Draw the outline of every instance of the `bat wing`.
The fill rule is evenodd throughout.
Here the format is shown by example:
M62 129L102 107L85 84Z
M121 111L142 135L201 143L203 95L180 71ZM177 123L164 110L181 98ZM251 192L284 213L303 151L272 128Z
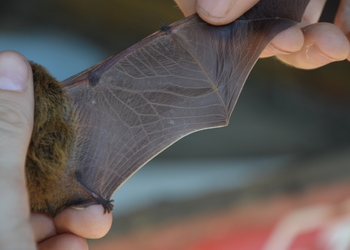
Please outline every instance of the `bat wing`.
M181 138L195 131L227 125L244 83L250 71L261 53L275 35L299 22L309 0L261 0L256 6L234 22L224 26L211 26L195 15L177 22L152 35L126 50L81 73L66 80L64 89L70 97L77 116L77 122L79 129L74 152L69 165L75 169L79 182L103 200L108 200L117 188L146 163L159 153Z

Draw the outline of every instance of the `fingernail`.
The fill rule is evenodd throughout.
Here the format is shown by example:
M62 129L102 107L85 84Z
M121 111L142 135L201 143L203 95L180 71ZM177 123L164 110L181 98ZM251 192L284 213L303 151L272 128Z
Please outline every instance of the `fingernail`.
M71 206L70 208L77 210L85 210L87 207Z
M336 61L336 60L328 56L321 51L316 44L312 44L306 47L306 55L309 60L313 62L318 64L322 64L331 62Z
M198 2L198 11L202 12L205 15L212 17L221 18L225 17L230 9L232 4L233 4L234 0L215 0L217 1L209 0L202 0Z
M22 91L26 88L26 84L28 75L28 70L25 61L17 53L7 51L0 53L0 89L5 90L14 91L18 91L18 92Z

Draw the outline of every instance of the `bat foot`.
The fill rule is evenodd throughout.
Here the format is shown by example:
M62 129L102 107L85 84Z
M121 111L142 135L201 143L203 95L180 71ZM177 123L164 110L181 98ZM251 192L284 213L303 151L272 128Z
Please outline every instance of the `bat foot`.
M94 202L92 203L95 204L100 204L103 206L104 210L104 215L107 211L109 213L113 211L114 205L111 203L115 201L111 199L105 199L101 197L98 193L96 193L89 188L82 180L83 180L81 172L77 171L76 170L75 174L77 181L80 183L84 190L88 192L92 197L91 197ZM91 202L90 204L92 204Z
M104 208L104 215L107 211L107 213L113 212L112 211L114 207L115 206L111 203L115 201L110 199L108 200L102 200L102 202L101 203Z

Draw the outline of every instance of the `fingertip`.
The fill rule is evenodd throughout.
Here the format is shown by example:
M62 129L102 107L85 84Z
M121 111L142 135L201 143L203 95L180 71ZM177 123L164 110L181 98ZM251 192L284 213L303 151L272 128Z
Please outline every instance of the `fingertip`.
M349 57L350 49L350 45L348 40L344 34L339 28L332 24L328 23L318 23L307 26L302 29L304 36L304 43L303 48L299 51L295 53L288 55L278 55L278 58L282 61L295 67L305 69L312 69L320 67L332 62L337 61L341 61Z
M12 91L18 91L20 92L25 90L28 84L28 80L30 73L30 67L28 61L24 57L24 56L17 52L13 51L2 51L0 54L0 89Z
M301 25L303 26L314 23L317 23L321 15L326 2L326 0L313 0L309 2L304 12L302 23Z
M303 46L304 42L304 36L301 30L298 26L294 26L278 34L271 42L266 48L260 57L265 57L279 55L287 55L301 50Z
M345 34L350 44L350 17L349 19L350 11L350 0L341 0L339 4L338 10L335 17L334 22L334 24ZM349 60L350 62L350 52L346 60Z
M75 234L85 238L95 239L100 238L106 235L110 228L112 224L112 214L108 213L104 213L104 208L100 205L93 205L81 210L70 208L65 209L54 218L55 225L58 233L65 233L67 232Z
M350 50L349 41L341 30L336 26L332 24L328 23L320 23L308 26L304 28L304 32L306 47L308 47L313 44L316 44L320 51L322 53L331 60L338 61L346 59L348 55Z
M207 0L198 0L197 3L196 10L199 16L205 21L211 24L216 25L223 25L232 22L239 17L244 13L255 5L260 0L223 0L219 1Z

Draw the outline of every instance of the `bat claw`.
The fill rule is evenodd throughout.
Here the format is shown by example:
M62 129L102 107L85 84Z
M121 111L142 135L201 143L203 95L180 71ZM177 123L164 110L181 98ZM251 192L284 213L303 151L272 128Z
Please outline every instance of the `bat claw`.
M108 213L112 212L112 211L114 207L115 206L111 203L115 201L111 199L110 199L108 200L103 200L101 203L104 208L104 215L107 211Z

